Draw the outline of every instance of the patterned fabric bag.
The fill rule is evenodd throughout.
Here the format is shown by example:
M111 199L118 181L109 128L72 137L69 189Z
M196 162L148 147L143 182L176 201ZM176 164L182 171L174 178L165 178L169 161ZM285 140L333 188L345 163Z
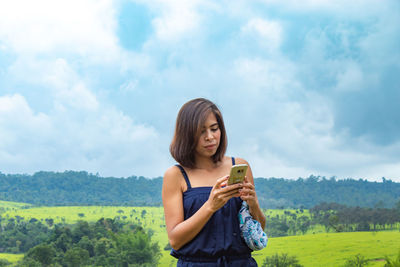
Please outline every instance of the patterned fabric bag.
M250 214L248 205L244 200L243 202L238 215L240 224L241 235L244 240L249 248L253 250L260 250L266 247L267 245L268 238L266 234L263 230L261 224L256 220L254 220Z

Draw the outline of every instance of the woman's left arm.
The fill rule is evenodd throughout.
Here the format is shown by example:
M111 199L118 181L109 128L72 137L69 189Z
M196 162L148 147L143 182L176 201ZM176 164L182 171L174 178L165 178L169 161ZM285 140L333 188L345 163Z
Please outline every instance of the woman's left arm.
M243 201L246 201L249 206L249 210L252 217L260 223L263 229L265 228L266 220L265 216L260 207L259 204L255 189L254 180L252 172L250 166L247 161L239 158L237 160L237 164L246 164L249 166L246 174L246 178L244 182L243 183L243 187L240 192L241 196L240 196Z

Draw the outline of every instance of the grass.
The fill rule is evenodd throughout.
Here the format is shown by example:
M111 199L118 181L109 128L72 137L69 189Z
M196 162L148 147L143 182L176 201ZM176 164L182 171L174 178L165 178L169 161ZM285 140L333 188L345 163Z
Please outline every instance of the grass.
M309 267L318 266L341 266L345 263L347 259L359 254L363 255L367 259L371 260L371 266L384 266L383 258L387 255L390 257L396 256L400 248L400 231L390 231L386 232L358 232L309 234L301 236L294 236L274 238L270 238L267 248L261 251L252 254L260 266L267 255L270 256L276 253L280 254L285 253L297 257L302 265Z
M397 256L400 246L400 231L383 231L380 232L323 233L319 233L275 238L270 238L267 248L254 252L253 256L261 267L265 257L278 253L287 253L298 258L301 264L308 267L319 266L342 266L347 259L359 254L363 255L365 258L373 260L371 266L383 266L385 262L378 259L383 259L386 255L392 258ZM139 224L153 232L153 240L159 244L162 255L158 266L176 266L176 260L169 255L169 251L162 250L168 244L162 207L124 207L102 206L81 206L59 207L33 207L27 208L25 203L6 203L2 201L0 207L4 207L3 217L13 217L18 215L26 220L33 218L40 220L44 223L46 218L52 218L55 223L63 222L71 224L81 220L93 222L103 217L113 218L118 216L123 220L134 222ZM23 255L5 254L0 254L0 258L5 258L11 262L15 262L24 256ZM274 216L284 214L284 210L268 210L267 216ZM304 211L304 215L308 216L308 211Z
M4 253L0 253L0 259L4 259L8 261L13 264L21 260L24 256L24 254L16 254Z
M15 202L3 201L0 200L0 208L3 208L4 211L8 210L15 209L27 208L32 207L32 204L24 203Z

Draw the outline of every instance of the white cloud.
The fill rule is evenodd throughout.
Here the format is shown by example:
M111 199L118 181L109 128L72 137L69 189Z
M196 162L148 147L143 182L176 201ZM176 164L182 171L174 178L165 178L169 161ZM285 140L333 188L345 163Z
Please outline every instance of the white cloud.
M9 78L12 78L16 81L21 81L21 77L23 77L23 82L33 85L40 86L41 90L45 92L47 97L53 98L55 106L66 105L76 108L87 109L97 109L99 105L95 95L88 89L84 82L65 58L49 59L40 59L28 57L23 58L19 58L9 67L8 72Z
M46 145L45 139L50 138L53 128L50 117L43 113L35 113L30 107L23 96L19 95L19 94L0 96L0 149L1 153L0 158L1 165L6 168L10 165L14 167L29 162L29 164L35 163L41 155L41 150L37 151L38 155L33 156L29 151L32 149L39 148L43 145Z
M282 42L282 26L278 22L274 21L270 21L260 18L252 18L248 23L241 28L242 34L256 35L256 40L265 48L272 51L278 50Z
M235 86L242 87L243 96L238 95L229 101L243 103L250 100L252 104L242 106L240 114L235 113L235 118L232 125L228 121L228 127L233 127L230 132L237 132L240 136L239 140L236 134L229 152L235 155L245 157L251 163L255 177L283 177L288 178L307 177L312 174L321 175L328 177L335 176L339 178L367 178L373 180L379 179L383 176L394 178L398 169L398 163L392 161L400 156L393 152L396 146L385 147L371 144L364 137L354 138L345 131L339 132L335 130L335 124L334 103L330 96L303 87L302 81L299 77L303 70L302 65L288 60L282 56L273 60L241 58L236 61L234 71L238 75L232 75L238 79ZM337 73L337 83L334 89L348 92L358 90L365 80L364 75L359 64L353 61L343 61L332 61L326 68L331 69L333 74ZM235 127L239 120L242 127Z
M390 179L396 182L400 182L400 163L398 162L396 163L387 163L379 164L381 163L375 164L368 164L362 168L357 169L353 177L355 178L357 177L370 180L371 181L381 181L381 178L384 177L387 179ZM349 173L350 178L351 177L351 173Z
M138 175L145 173L150 176L159 176L162 171L154 168L154 162L163 163L163 159L159 151L160 147L159 135L152 127L136 123L131 118L112 108L104 107L97 112L81 113L78 120L76 116L72 116L70 111L59 111L55 114L54 123L58 130L55 135L59 136L61 141L61 148L65 155L56 154L57 157L54 162L58 169L76 169L87 170L93 172L98 172L103 175L121 176Z
M399 143L388 146L380 146L371 144L368 140L362 137L358 138L351 137L345 132L335 134L334 128L334 118L327 101L319 96L309 96L308 100L304 102L293 103L287 102L274 107L270 112L264 114L264 118L260 118L251 131L247 130L242 131L243 136L239 142L234 142L233 155L240 155L246 158L252 166L254 175L258 177L280 177L296 179L298 177L307 177L312 174L329 177L335 176L341 179L348 178L378 180L384 176L398 181L400 164L398 160ZM271 105L266 100L265 105Z
M26 130L26 135L31 135L36 132L39 133L46 133L51 127L50 122L48 116L42 113L35 114L29 106L23 96L18 94L12 95L6 95L0 97L0 124L4 131L0 131L4 134L8 132L11 135L7 136L12 139L17 138L19 134L23 134ZM13 130L22 130L18 134L13 136ZM7 144L5 139L1 138L3 146ZM22 124L23 128L18 127Z
M291 62L286 60L283 58L277 58L274 60L267 60L259 58L238 58L234 63L234 71L242 80L246 90L251 94L255 93L257 97L263 96L263 98L272 97L276 100L282 99L287 100L290 96L290 92L292 91L301 89L295 79L296 69Z
M12 48L16 53L25 55L30 54L69 53L87 56L88 58L97 62L101 62L112 59L118 52L117 39L114 32L116 27L115 16L115 9L112 1L105 0L99 1L61 1L41 0L37 1L21 0L14 1L0 1L0 38L4 45Z
M371 13L375 13L377 9L379 9L387 4L390 4L390 1L368 0L357 0L353 1L339 0L334 1L330 0L305 0L301 1L295 0L284 1L274 0L260 0L270 6L270 4L279 6L281 9L285 9L292 10L298 12L316 12L314 11L338 15L349 15L353 17L368 17Z
M137 79L135 80L129 80L123 83L120 87L121 92L125 93L132 92L136 90L138 86L138 81Z
M160 136L152 126L137 122L107 102L98 98L99 90L95 91L92 84L101 84L91 76L94 68L100 64L108 67L112 66L123 70L127 60L122 60L127 53L119 48L115 32L115 7L113 1L35 1L16 1L7 3L0 2L0 39L1 49L14 54L16 59L4 68L4 76L7 80L7 92L21 91L21 94L0 97L0 127L1 145L0 162L4 172L34 172L40 170L50 170L61 171L71 169L99 172L103 175L123 176L136 175L157 176L164 172L154 167L154 161L166 168L165 153L160 153ZM40 107L40 103L28 104L30 99L36 102L40 97L24 97L35 95L35 89L37 94L42 93L48 104L42 113L35 112L33 106ZM139 70L144 56L131 63ZM124 90L132 90L134 83L127 82Z
M164 171L154 168L154 161L166 168L167 163L165 153L160 153L161 145L160 137L156 130L151 126L136 122L130 117L118 110L113 106L99 100L96 94L87 83L68 63L66 59L60 58L52 61L48 60L27 66L21 72L22 64L14 65L14 74L28 72L30 82L45 87L47 96L53 103L52 108L43 113L35 113L23 96L19 95L1 97L0 103L0 129L2 144L2 152L0 156L1 165L6 167L2 172L34 172L40 170L83 170L104 175L121 176L137 175L158 176Z
M158 39L162 41L171 42L179 40L189 34L190 36L190 32L196 29L200 21L200 17L196 9L199 1L173 0L175 1L163 1L159 3L162 7L161 10L162 13L160 17L155 18L152 22L156 32Z
M346 64L343 62L345 65L343 72L339 73L337 77L337 81L336 90L343 91L356 91L360 90L364 87L364 83L363 81L365 80L364 75L362 71L358 65L353 62Z
M156 162L165 168L167 163L164 153L160 153L160 145L159 134L152 127L137 123L127 116L111 107L104 106L96 110L73 111L74 106L61 110L53 110L47 114L41 113L35 113L22 96L18 94L0 97L0 161L2 165L2 172L32 173L39 170L53 170L57 171L70 170L84 170L95 173L99 172L103 175L121 176L140 175L159 176L163 171L153 167Z

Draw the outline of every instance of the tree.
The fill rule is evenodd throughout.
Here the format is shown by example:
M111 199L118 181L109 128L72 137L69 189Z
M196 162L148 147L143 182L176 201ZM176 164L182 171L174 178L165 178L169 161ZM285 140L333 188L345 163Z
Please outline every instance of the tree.
M54 219L50 218L46 218L45 221L48 225L50 227L52 227L54 223Z
M0 259L0 267L2 267L7 266L11 264L8 260L4 259Z
M23 261L19 262L18 262L16 266L19 267L43 267L43 265L39 262L31 258L24 258Z
M84 249L89 252L89 256L91 257L94 256L94 247L92 242L87 236L83 236L79 242L78 241L78 246L83 249Z
M95 242L94 248L94 252L96 256L106 255L108 250L113 247L111 240L108 239L104 237L101 238Z
M400 249L396 259L390 259L387 255L385 258L385 263L384 267L400 267Z
M144 219L145 216L147 212L144 208L141 213L142 220L143 219Z
M120 256L120 260L123 265L136 263L137 264L146 264L148 263L156 265L161 254L157 243L151 243L150 237L146 234L144 230L139 228L134 232L122 233L114 234L113 238L116 244L117 251Z
M84 236L90 236L91 234L90 228L88 222L86 221L78 221L72 232L72 234L74 242L79 242L80 239Z
M76 267L83 266L87 264L89 259L89 252L86 250L79 247L75 247L71 249L70 249L65 253L64 260L67 266L72 267Z
M364 259L366 258L360 254L357 254L357 255L347 260L344 266L345 267L362 267L367 266L369 265L369 261L368 259Z
M69 232L65 232L61 234L54 243L54 244L56 248L61 250L64 253L68 250L72 242L72 237L67 234Z
M53 246L45 244L41 244L36 246L28 251L27 256L39 262L44 266L51 264L56 254L56 251Z
M306 233L309 228L311 224L310 219L306 216L301 216L301 218L300 216L296 222L298 229L300 229L300 231L304 234Z
M267 256L264 261L262 267L301 267L304 265L299 264L298 259L294 256L289 256L288 254L284 253L280 254L282 255L276 254L274 255L269 257Z
M283 217L281 218L277 215L276 217L270 218L271 219L267 221L267 232L268 236L272 237L287 236L288 234L289 227L285 218Z

